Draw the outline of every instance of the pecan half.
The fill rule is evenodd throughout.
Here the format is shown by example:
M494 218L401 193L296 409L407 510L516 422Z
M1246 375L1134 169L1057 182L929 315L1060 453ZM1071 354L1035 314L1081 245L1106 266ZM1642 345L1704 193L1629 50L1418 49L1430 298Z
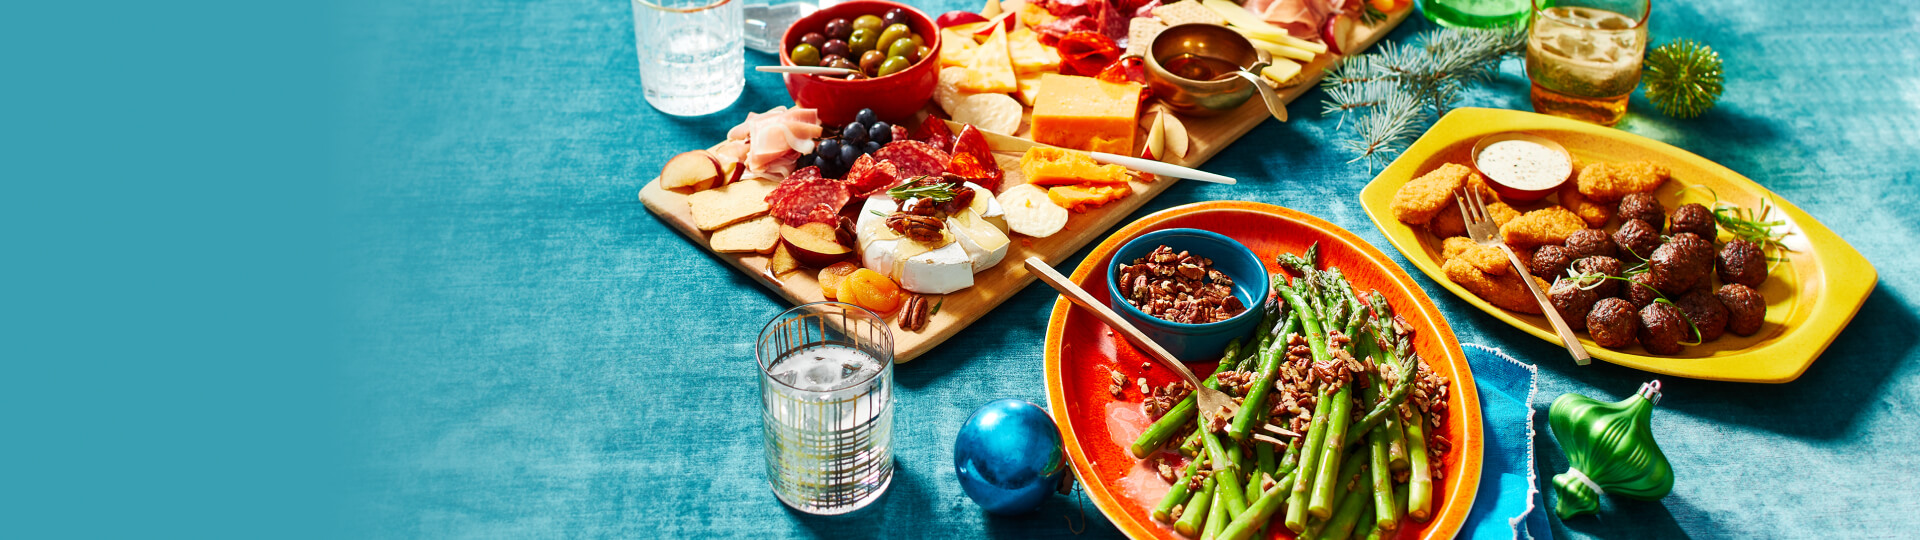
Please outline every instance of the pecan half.
M916 241L925 242L931 242L940 240L945 227L942 221L936 218L929 216L916 215L904 212L896 212L887 218L886 225L897 233Z
M927 326L930 316L930 307L926 296L915 294L908 294L901 311L898 322L901 329L911 332L920 332Z

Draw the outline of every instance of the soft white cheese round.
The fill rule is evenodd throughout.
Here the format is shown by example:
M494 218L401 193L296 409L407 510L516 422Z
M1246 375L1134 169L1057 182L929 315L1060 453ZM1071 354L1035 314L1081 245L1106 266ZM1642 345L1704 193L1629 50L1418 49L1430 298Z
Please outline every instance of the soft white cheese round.
M939 248L908 258L899 272L902 289L924 294L945 294L973 286L973 269L968 255L958 242L953 242Z

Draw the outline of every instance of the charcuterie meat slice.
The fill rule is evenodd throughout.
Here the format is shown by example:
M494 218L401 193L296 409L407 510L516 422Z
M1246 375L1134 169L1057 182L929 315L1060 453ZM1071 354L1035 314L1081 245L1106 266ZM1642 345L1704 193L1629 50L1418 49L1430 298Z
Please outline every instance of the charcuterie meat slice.
M991 191L998 192L1003 178L1003 172L998 166L982 133L972 125L964 127L956 140L946 171L969 180Z
M892 187L897 184L902 177L897 166L892 162L875 159L873 155L862 155L856 160L842 180L855 196L864 199L875 193Z
M897 169L898 174L903 178L911 178L919 176L929 176L940 177L951 157L947 153L927 143L911 140L902 140L889 143L881 148L872 155L878 160L892 163Z
M837 223L840 210L852 199L852 193L848 185L836 180L821 177L817 167L807 167L794 172L779 184L766 198L771 215L783 224L796 227L809 222Z

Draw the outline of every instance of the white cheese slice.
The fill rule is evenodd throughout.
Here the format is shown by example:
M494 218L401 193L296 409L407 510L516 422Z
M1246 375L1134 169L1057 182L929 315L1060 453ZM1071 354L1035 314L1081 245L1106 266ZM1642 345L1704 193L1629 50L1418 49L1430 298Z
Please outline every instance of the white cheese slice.
M953 232L959 244L964 248L970 260L973 272L978 272L994 266L1001 262L1009 251L1010 241L1006 234L971 211L964 211L959 214L948 218L946 223L949 230Z
M885 225L886 216L890 215L898 209L898 205L895 200L883 192L872 196L865 200L856 222L856 245L864 251L865 246L874 241L884 237L897 236L885 233L890 232Z
M938 248L908 257L899 272L900 286L909 291L925 294L946 294L972 286L974 269L966 251L958 242L951 242ZM910 242L910 240L897 240L893 242Z

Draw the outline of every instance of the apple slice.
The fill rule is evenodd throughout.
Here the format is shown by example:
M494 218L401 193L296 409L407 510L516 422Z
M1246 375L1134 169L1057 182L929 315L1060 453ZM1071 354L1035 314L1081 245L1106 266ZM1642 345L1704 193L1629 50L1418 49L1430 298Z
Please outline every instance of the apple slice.
M707 189L727 175L717 158L705 150L694 150L674 156L664 165L660 175L662 187L669 189L692 187L696 191Z
M1143 158L1159 160L1166 155L1165 136L1166 131L1165 126L1167 114L1163 112L1154 115L1143 150Z
M824 267L845 259L853 252L852 247L839 243L837 227L831 224L815 222L803 224L797 227L782 225L780 233L781 239L793 257L798 263L814 268Z
M997 27L1002 27L1008 31L1012 31L1016 25L1015 12L1006 12L994 17L986 24L974 31L974 35L978 37L990 37L994 32Z
M936 26L943 29L959 25L965 24L985 22L990 19L978 13L957 10L944 13L936 19Z
M1353 18L1345 16L1336 16L1328 18L1322 26L1321 36L1327 47L1329 52L1338 55L1346 55L1353 45L1352 39L1354 24Z
M1187 129L1182 121L1169 109L1163 107L1160 111L1161 120L1164 124L1165 136L1164 147L1167 154L1160 157L1164 161L1171 157L1185 157L1189 152L1191 145L1191 140Z

